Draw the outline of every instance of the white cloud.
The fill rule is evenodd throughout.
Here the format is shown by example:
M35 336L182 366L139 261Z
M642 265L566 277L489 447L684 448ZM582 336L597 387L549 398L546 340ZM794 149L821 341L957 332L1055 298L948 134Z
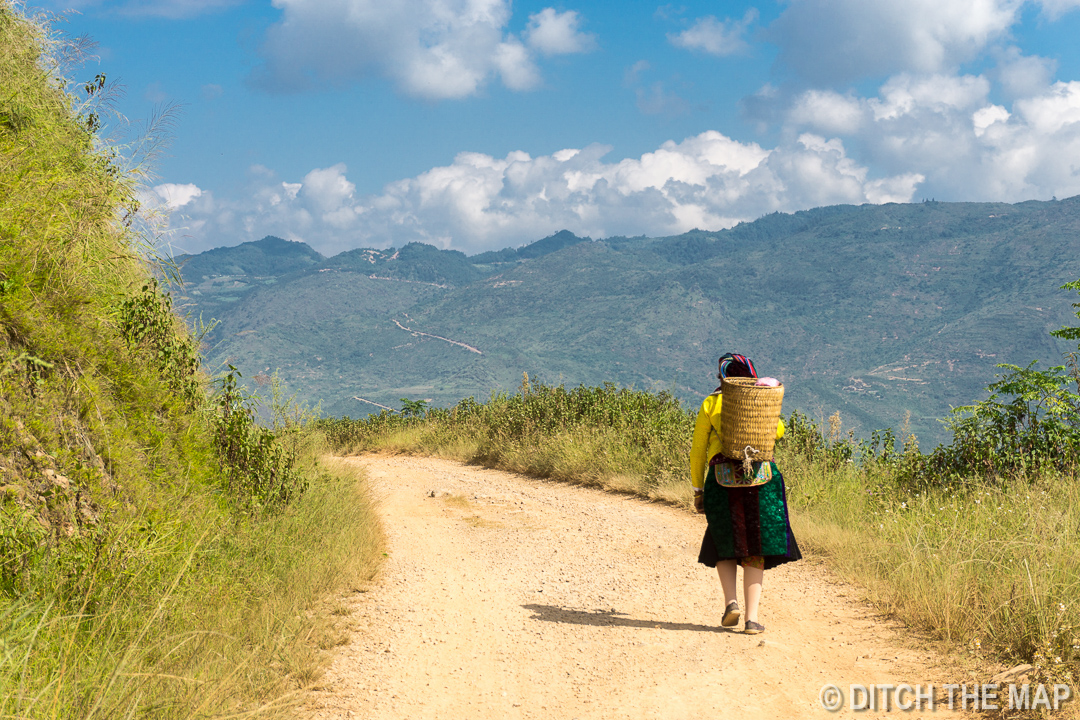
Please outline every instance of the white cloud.
M918 76L903 74L891 78L881 86L877 97L865 99L845 96L842 104L846 116L860 118L860 123L847 123L840 134L860 148L860 159L884 176L923 175L933 197L952 199L969 199L980 196L975 189L985 181L986 150L976 133L974 116L989 104L990 83L981 76L928 75ZM793 111L788 114L788 132L797 132L802 128L820 130L823 121L813 115ZM806 102L807 93L796 101L794 109L814 104Z
M1030 128L1041 135L1059 137L1063 134L1071 134L1080 131L1080 81L1059 82L1054 85L1043 95L1018 101L1014 106L1017 114L1024 119Z
M494 66L498 71L505 85L511 90L527 90L539 84L540 80L539 71L529 54L527 49L519 42L514 40L498 44L493 60Z
M807 126L828 134L851 134L857 132L863 123L866 112L865 104L857 98L841 95L832 91L810 90L797 97L788 112L788 121L796 125Z
M1039 0L1038 4L1041 5L1046 14L1051 20L1055 20L1070 11L1080 8L1080 0Z
M865 189L868 198L877 203L879 197L910 196L916 187L910 183L895 180L920 176L919 192L942 199L1014 202L1034 198L1064 197L1080 194L1080 175L1075 158L1080 157L1080 82L1058 82L1030 95L1037 85L1030 85L1026 94L1009 105L991 102L992 84L986 76L937 74L917 75L904 73L888 79L880 88L877 97L865 98L817 90L802 92L790 100L783 120L785 133L825 132L838 135L859 149L858 160L892 181L882 185L881 194Z
M996 105L989 105L976 111L972 116L972 121L974 132L977 137L982 137L987 131L992 126L996 123L1002 123L1007 122L1011 115L1007 109L1002 106Z
M347 180L345 175L347 168L342 162L329 168L312 170L305 177L298 190L297 194L302 193L304 198L310 201L310 205L324 212L333 212L351 204L355 190L355 185Z
M947 115L957 110L962 111L982 105L990 90L990 84L984 77L967 75L963 76L937 75L921 76L902 74L891 78L880 88L880 97L868 101L876 120L890 120L932 113Z
M545 55L568 54L586 52L594 49L596 44L594 36L579 31L580 17L576 11L557 12L552 8L547 8L538 13L530 16L529 23L524 35L527 45Z
M193 184L184 184L166 183L152 187L153 191L169 210L176 210L185 206L203 194L202 190Z
M780 47L780 62L801 78L817 83L832 84L902 72L925 74L952 70L961 63L976 57L990 43L1004 37L1018 18L1024 0L823 0L791 0L786 10L769 28L769 35Z
M253 174L255 183L246 199L225 203L206 195L184 207L184 217L173 217L191 239L186 251L254 239L270 234L307 242L327 254L354 247L399 245L416 240L472 252L524 243L564 228L591 236L681 233L694 227L718 229L774 211L791 211L823 204L909 200L921 178L913 173L871 180L869 170L849 158L841 141L806 133L791 144L769 149L709 131L678 142L667 142L653 152L615 162L603 161L610 148L598 144L537 157L518 151L499 159L482 153L460 153L452 163L390 184L378 195L358 197L343 164L310 171L300 183L284 183L263 173Z
M550 7L532 16L525 33L525 42L504 30L511 17L510 0L325 0L317 3L304 0L273 0L274 6L282 10L282 19L269 28L260 51L264 61L253 77L260 86L273 91L297 91L323 85L343 85L374 75L386 77L405 93L432 100L462 98L475 94L496 76L511 90L526 90L541 82L534 56L581 52L592 48L592 37L579 32L580 16L574 11L557 12Z
M668 34L669 41L677 47L692 50L699 50L713 55L724 56L741 53L747 50L749 46L744 38L747 28L758 18L758 11L751 7L739 21L728 19L721 21L712 15L696 20L691 27L678 34Z
M1018 47L1012 46L998 53L998 64L995 74L1005 96L1011 100L1035 95L1045 91L1050 84L1058 65L1055 60L1038 56L1024 56Z
M922 184L927 178L921 173L905 173L900 175L869 181L865 186L865 191L868 202L876 204L893 203L906 203L910 202L918 186Z
M787 152L771 154L768 164L785 195L784 199L789 208L805 208L844 203L910 202L917 185L925 179L920 173L906 173L898 176L867 181L868 170L847 156L842 142L838 139L828 139L805 132L798 140L798 145Z

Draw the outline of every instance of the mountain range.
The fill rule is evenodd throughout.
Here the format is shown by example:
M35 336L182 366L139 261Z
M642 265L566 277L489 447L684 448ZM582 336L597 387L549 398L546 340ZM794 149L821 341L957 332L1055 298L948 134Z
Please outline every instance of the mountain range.
M568 385L605 383L674 392L691 407L714 388L717 356L730 350L751 356L761 372L785 382L785 406L821 419L839 410L846 427L860 433L901 424L906 414L924 444L946 439L940 420L954 407L982 399L999 363L1057 365L1070 346L1047 333L1076 319L1063 283L1080 278L1080 202L1079 198L1014 204L941 202L827 207L789 214L777 213L722 231L693 231L673 237L584 239L565 231L522 246L471 256L418 243L387 249L360 248L327 259L305 244L273 237L177 259L185 284L174 289L177 307L190 316L219 321L206 337L206 360L213 369L232 363L248 378L276 371L298 397L332 415L362 416L383 406L398 408L402 397L445 406L470 395L483 401L493 392L515 390L526 371L531 378Z

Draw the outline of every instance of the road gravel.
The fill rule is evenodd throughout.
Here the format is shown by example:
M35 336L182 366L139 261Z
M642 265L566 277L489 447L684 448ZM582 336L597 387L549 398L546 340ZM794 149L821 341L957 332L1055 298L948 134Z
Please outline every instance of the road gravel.
M766 572L760 620L768 630L757 637L719 626L724 600L715 572L695 562L706 521L682 509L626 496L433 458L369 454L344 460L364 466L378 498L388 537L388 556L377 580L342 601L344 642L318 685L306 695L304 711L308 718L582 719L813 718L858 717L948 718L962 716L939 706L934 712L826 712L818 701L823 684L834 683L846 691L851 684L972 682L951 664L858 600L858 591L838 580L814 557Z

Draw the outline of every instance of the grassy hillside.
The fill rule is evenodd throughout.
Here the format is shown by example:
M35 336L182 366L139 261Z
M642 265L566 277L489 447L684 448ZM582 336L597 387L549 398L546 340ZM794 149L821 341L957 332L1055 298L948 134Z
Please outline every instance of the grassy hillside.
M596 384L608 381L644 389L669 389L690 405L714 387L714 360L722 351L742 351L789 386L789 404L821 419L839 409L848 425L862 433L899 424L909 411L913 429L927 442L945 439L938 418L979 396L1001 362L1058 361L1066 346L1046 334L1069 317L1059 286L1078 274L1068 261L1080 254L1080 197L1062 201L1008 204L948 203L821 208L789 215L777 213L723 232L696 231L672 238L613 238L596 242L560 234L525 247L474 256L474 278L462 269L462 255L426 248L426 276L389 251L353 250L296 277L281 279L231 306L212 340L211 363L233 358L246 372L278 368L291 385L330 414L357 416L367 407L351 398L358 396L397 408L403 396L449 405L462 398L515 388L523 371L549 382ZM396 280L393 303L369 292L372 276ZM304 322L289 321L291 305L303 305Z
M316 464L317 440L294 422L275 437L251 424L250 401L226 387L215 395L199 365L198 346L152 279L140 239L128 226L136 207L135 175L124 169L119 158L98 140L95 108L107 86L102 76L70 94L51 53L59 51L47 28L0 2L0 538L0 717L198 717L243 712L269 715L285 706L288 693L318 674L318 644L329 629L306 613L318 597L371 572L379 537L359 481Z

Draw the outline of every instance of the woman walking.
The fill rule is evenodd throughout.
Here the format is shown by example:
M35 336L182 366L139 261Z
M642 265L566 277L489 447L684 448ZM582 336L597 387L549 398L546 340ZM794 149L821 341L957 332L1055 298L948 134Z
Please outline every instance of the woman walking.
M783 477L772 460L752 462L752 478L744 477L744 460L721 455L722 440L721 419L722 395L719 387L702 402L696 422L690 460L695 509L707 517L708 523L697 562L717 569L725 598L725 610L721 623L725 627L736 626L741 616L736 593L738 565L743 567L746 611L744 630L745 634L759 634L766 628L757 621L764 570L802 558L790 528ZM719 358L719 378L757 378L756 369L748 357L728 353ZM784 425L780 419L775 438L783 437Z

